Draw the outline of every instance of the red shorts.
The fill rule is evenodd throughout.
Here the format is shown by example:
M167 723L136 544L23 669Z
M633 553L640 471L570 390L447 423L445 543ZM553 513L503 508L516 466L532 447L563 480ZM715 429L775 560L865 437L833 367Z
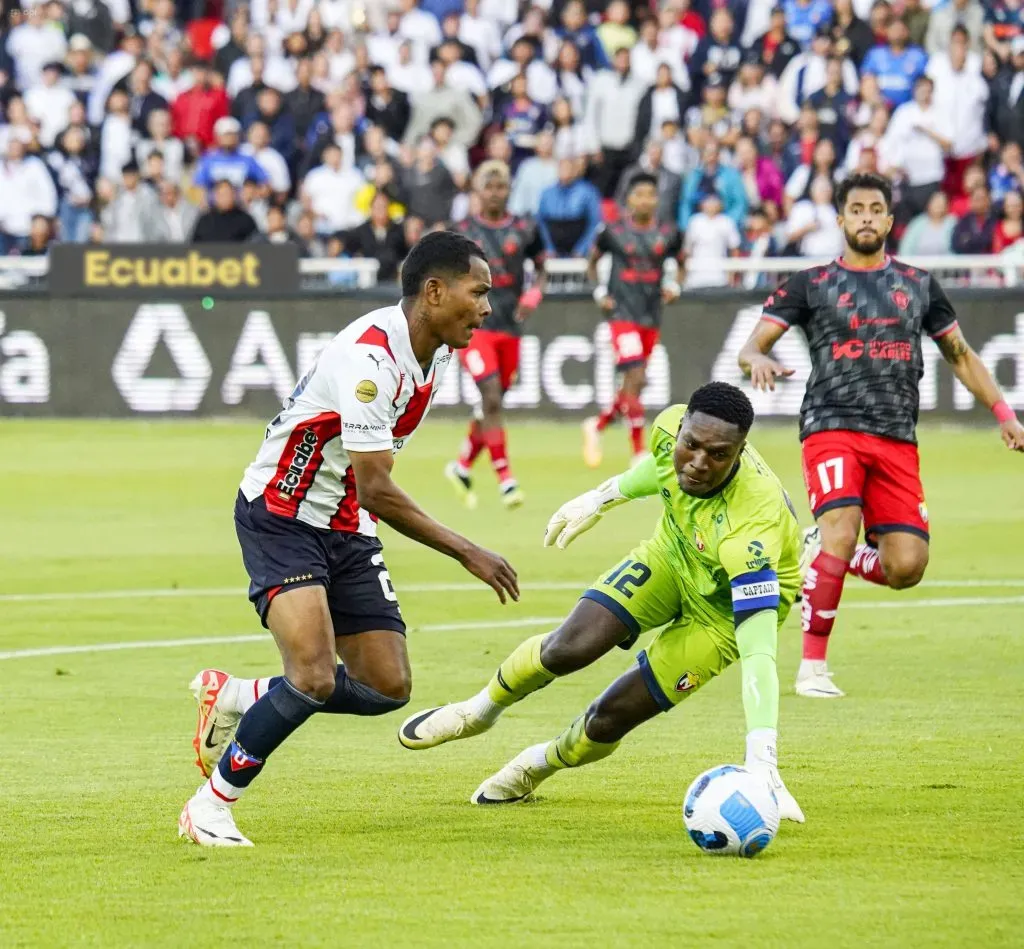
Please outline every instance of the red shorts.
M518 370L520 347L520 336L493 330L474 330L469 347L459 351L459 357L462 365L471 375L475 382L479 383L494 376L498 377L503 391L510 389Z
M929 536L928 516L920 475L919 453L916 445L869 434L843 430L812 434L802 442L803 473L810 506L815 518L830 509L854 505L862 507L866 538L872 542L880 533L909 532L927 540Z
M612 320L608 323L611 333L612 344L615 354L617 368L625 368L639 364L646 364L660 338L660 329L653 327L646 327L627 321Z

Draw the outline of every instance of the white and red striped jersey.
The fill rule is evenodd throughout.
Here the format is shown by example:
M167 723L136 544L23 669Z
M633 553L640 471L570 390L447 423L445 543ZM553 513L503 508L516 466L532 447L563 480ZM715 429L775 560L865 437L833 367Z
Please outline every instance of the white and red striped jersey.
M425 417L451 357L451 349L444 345L437 349L425 374L411 348L407 319L399 305L373 311L350 324L330 342L266 429L266 437L254 462L246 470L240 489L250 502L263 495L268 511L320 528L376 535L376 519L358 506L350 451L399 451Z

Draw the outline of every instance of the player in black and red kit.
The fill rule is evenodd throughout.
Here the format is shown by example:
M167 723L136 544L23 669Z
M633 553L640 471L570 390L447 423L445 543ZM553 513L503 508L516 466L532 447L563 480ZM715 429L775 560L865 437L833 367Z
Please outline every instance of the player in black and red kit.
M672 274L662 275L666 261L673 260L677 265L682 246L681 236L673 225L658 225L655 217L658 200L657 180L652 175L641 173L632 177L627 197L626 213L620 222L609 225L601 231L591 255L591 273L596 274L597 260L606 253L611 255L612 267L607 286L598 286L594 293L595 300L608 317L617 370L620 374L620 387L612 404L601 415L586 419L583 424L584 460L589 467L598 467L602 461L601 432L620 415L627 421L633 457L645 454L644 415L641 394L646 384L646 366L653 350L659 341L662 305L678 298L681 289Z
M890 184L875 174L858 174L844 180L837 190L838 221L847 242L842 259L797 273L767 298L761 319L738 358L756 388L774 390L776 378L793 374L769 355L774 344L792 326L800 326L807 338L813 364L801 410L803 472L811 509L818 526L807 533L802 611L803 657L795 688L798 694L814 697L841 697L826 668L826 650L847 573L899 590L919 583L929 560L929 528L916 442L920 379L923 373L922 332L933 337L958 380L997 417L1006 446L1024 452L1024 428L1003 398L997 383L963 336L950 301L933 275L885 256L884 243L893 223ZM867 543L857 546L862 522Z
M460 361L476 382L481 398L458 460L448 464L444 472L467 505L472 509L478 503L469 474L478 455L487 448L498 482L503 503L511 510L523 502L523 495L511 471L502 408L504 394L512 385L518 372L522 320L541 302L543 275L542 258L543 248L534 223L528 219L509 215L507 209L510 187L509 168L502 161L483 162L474 176L473 187L479 203L479 214L471 216L454 226L455 230L476 242L484 251L491 269L492 289L489 297L492 309L482 328L476 331L468 348L459 352ZM537 264L533 286L524 292L527 259Z

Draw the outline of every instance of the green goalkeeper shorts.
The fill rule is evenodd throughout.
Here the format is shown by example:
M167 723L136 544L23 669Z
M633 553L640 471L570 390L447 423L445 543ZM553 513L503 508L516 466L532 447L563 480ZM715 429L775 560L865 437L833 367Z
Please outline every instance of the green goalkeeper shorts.
M640 544L612 569L601 576L582 596L606 607L630 629L632 635L619 645L629 649L643 632L661 628L652 642L637 655L646 684L661 708L667 711L715 677L738 658L730 596L726 594L727 609L719 609L705 597L687 590L685 567L655 538Z

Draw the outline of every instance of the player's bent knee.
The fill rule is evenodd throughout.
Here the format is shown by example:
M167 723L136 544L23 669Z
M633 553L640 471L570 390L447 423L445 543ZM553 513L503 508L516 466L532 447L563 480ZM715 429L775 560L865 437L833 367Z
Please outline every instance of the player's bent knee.
M601 696L590 705L585 714L585 730L587 735L592 741L609 744L620 741L630 729L630 725L622 720L615 707L614 701L609 701L606 696Z
M843 518L844 519L827 520L823 519L819 520L822 550L847 561L851 559L855 551L859 537L859 521Z
M614 628L605 628L607 624L586 621L576 615L577 610L587 610L589 601L583 600L566 621L546 636L541 646L540 661L546 670L558 676L567 675L586 667L608 652L628 634L618 621L614 620ZM595 607L602 611L604 607Z
M409 702L411 694L411 681L408 676L403 679L386 680L380 684L380 688L349 678L345 684L361 715L372 716L383 715L402 708Z
M899 590L912 588L919 584L923 578L927 564L927 557L910 559L899 559L891 562L883 561L883 568L888 584L892 589Z
M335 689L336 671L333 661L329 662L306 664L290 668L287 672L287 677L294 687L299 691L318 702L326 702L332 695Z

